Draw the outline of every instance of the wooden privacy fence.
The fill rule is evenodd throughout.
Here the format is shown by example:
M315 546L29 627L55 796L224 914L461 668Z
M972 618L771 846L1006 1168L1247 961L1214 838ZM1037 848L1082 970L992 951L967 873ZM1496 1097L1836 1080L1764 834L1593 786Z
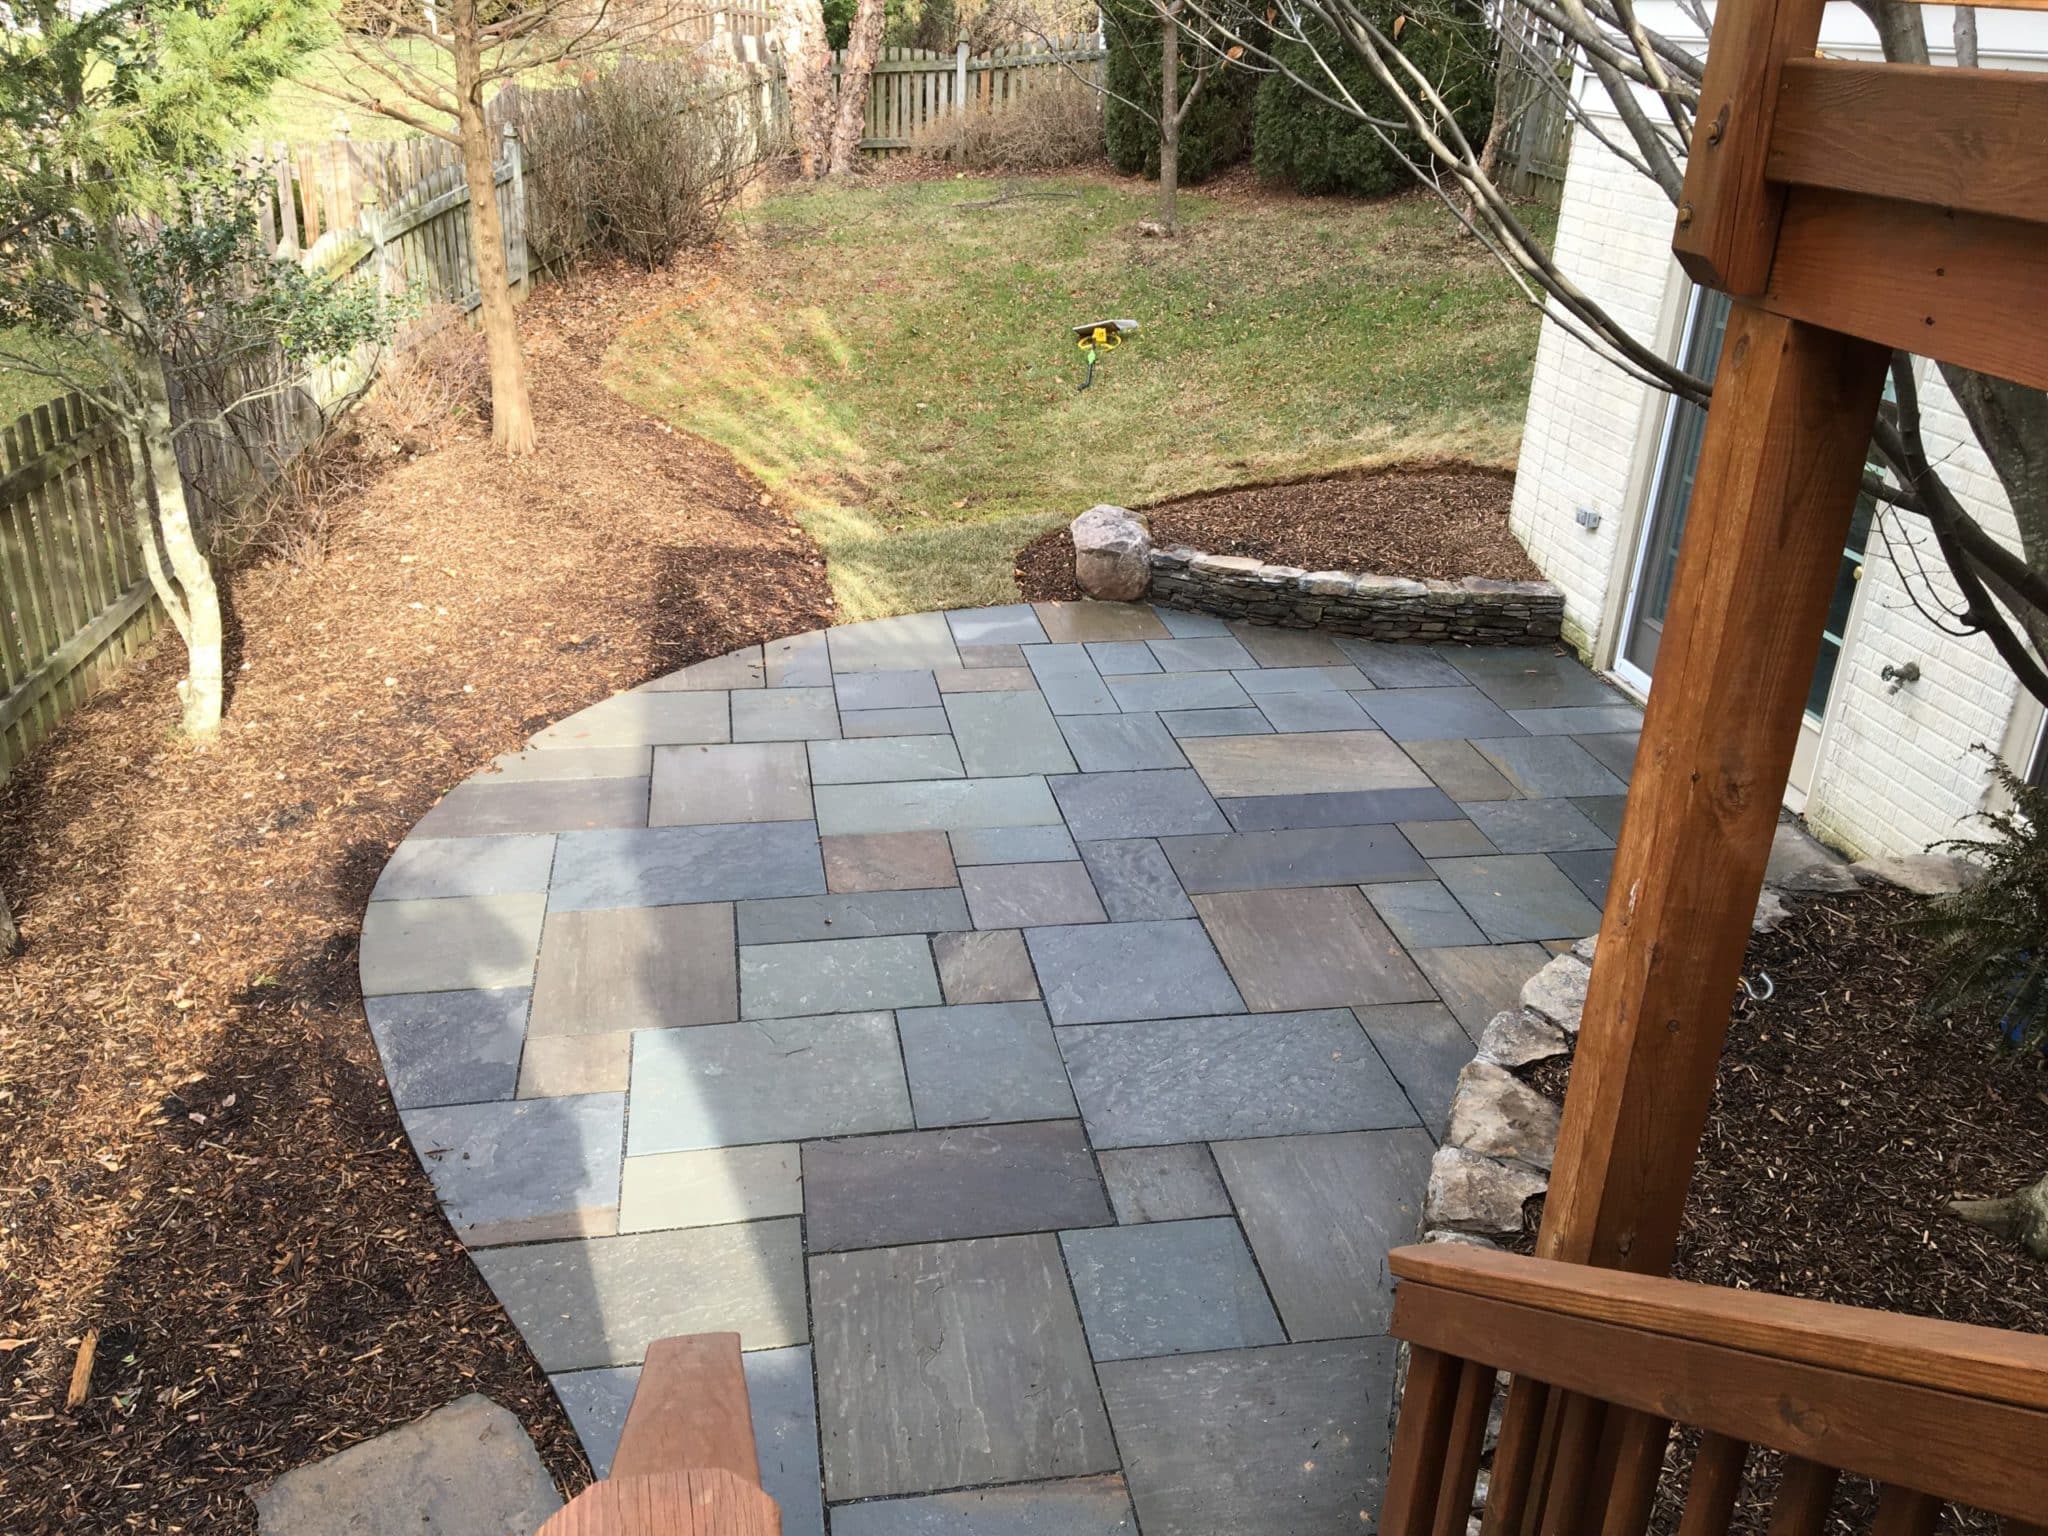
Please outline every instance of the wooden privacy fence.
M157 628L163 617L149 587L131 509L132 456L116 427L85 399L74 394L33 410L0 431L0 781ZM382 293L413 305L413 318L474 309L480 302L466 177L456 147L435 139L416 138L385 143L338 140L326 145L274 148L249 160L244 170L270 190L258 209L262 251L344 279L375 281ZM268 392L262 387L287 377L281 357L227 370L204 387L183 368L173 370L177 449L200 534L209 540L231 508L266 490L321 433L334 406L361 391L380 359L375 348ZM525 159L511 123L520 97L510 89L492 105L503 147L495 182L510 277L516 286L529 278ZM750 115L758 151L774 144L784 106L779 80L757 63L737 65L731 88L710 104ZM760 59L758 38L736 35L735 53Z
M877 62L867 105L862 149L884 156L909 150L919 130L955 112L972 109L1000 110L1021 100L1027 92L1078 76L1099 86L1107 54L1094 37L1077 37L971 57L964 42L952 53L897 47L885 48ZM834 87L842 75L845 58L843 50L833 55Z

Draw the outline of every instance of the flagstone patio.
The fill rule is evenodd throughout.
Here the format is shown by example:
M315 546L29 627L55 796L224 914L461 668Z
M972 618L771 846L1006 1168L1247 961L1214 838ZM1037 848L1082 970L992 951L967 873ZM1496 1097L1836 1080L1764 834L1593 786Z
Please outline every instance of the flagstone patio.
M1596 928L1636 736L1635 708L1573 660L1542 650L1401 647L1092 602L921 614L810 633L698 665L581 711L449 794L391 857L362 925L362 990L396 1102L450 1219L554 1382L602 1472L648 1341L674 1332L741 1333L767 1482L791 1536L1022 1535L1356 1532L1378 1505L1393 1381L1385 1250L1413 1237L1431 1152L1474 1035L1553 951Z

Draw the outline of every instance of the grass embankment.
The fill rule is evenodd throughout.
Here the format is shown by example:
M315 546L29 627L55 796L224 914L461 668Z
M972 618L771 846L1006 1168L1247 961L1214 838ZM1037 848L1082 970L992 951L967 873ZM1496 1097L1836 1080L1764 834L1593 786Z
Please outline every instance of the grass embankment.
M1011 554L1036 533L1100 500L1130 505L1197 490L1394 459L1443 456L1511 463L1525 406L1538 320L1498 268L1433 201L1417 197L1368 204L1226 194L1183 197L1185 231L1177 241L1143 240L1134 229L1153 201L1143 185L1083 176L1010 184L965 179L786 189L743 214L725 274L626 330L609 355L607 379L626 399L728 448L789 503L826 552L844 618L1012 599ZM1139 319L1143 333L1106 361L1086 394L1069 326L1117 315Z

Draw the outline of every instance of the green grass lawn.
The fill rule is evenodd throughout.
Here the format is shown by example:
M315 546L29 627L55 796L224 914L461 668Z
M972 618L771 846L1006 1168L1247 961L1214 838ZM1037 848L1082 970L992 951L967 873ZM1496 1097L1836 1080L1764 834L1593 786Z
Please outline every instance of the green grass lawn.
M846 618L1014 599L1010 556L1032 536L1099 501L1133 505L1180 493L1398 459L1447 456L1510 463L1520 434L1539 317L1435 202L1415 197L1376 203L1183 196L1185 233L1173 242L1140 239L1133 228L1152 203L1143 184L1080 176L1021 184L1022 196L985 208L1002 184L968 179L787 190L743 215L734 260L715 283L627 330L607 359L614 389L659 416L727 447L791 505L825 550ZM1085 394L1070 325L1119 315L1139 319L1143 333L1107 360Z

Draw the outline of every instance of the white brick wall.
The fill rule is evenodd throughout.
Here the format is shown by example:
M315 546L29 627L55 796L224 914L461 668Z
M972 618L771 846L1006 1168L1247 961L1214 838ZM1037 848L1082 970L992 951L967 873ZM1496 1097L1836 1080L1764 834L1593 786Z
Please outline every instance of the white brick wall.
M1895 563L1874 533L1821 740L1805 812L1816 831L1854 854L1909 853L1959 833L1963 820L1983 806L1988 781L1973 744L2001 745L2020 693L2011 674L1982 636L1952 637L1916 611L1908 595L1908 579L1924 607L1957 599L1923 521L1887 513L1884 526L1896 548L1916 547L1932 580L1932 591L1910 558ZM1663 419L1663 402L1546 319L1540 336L1510 524L1540 569L1567 593L1566 638L1596 664L1611 665L1617 636L1608 632L1632 565L1650 479L1646 467ZM1561 268L1635 332L1677 352L1674 320L1688 290L1669 253L1672 207L1657 189L1582 129L1574 136L1555 252ZM1921 380L1928 448L1964 502L1997 536L2016 544L2015 526L1999 485L1935 370L1927 367ZM1893 694L1879 675L1882 665L1918 661L1922 678ZM1574 520L1580 506L1598 511L1601 525L1591 533Z

